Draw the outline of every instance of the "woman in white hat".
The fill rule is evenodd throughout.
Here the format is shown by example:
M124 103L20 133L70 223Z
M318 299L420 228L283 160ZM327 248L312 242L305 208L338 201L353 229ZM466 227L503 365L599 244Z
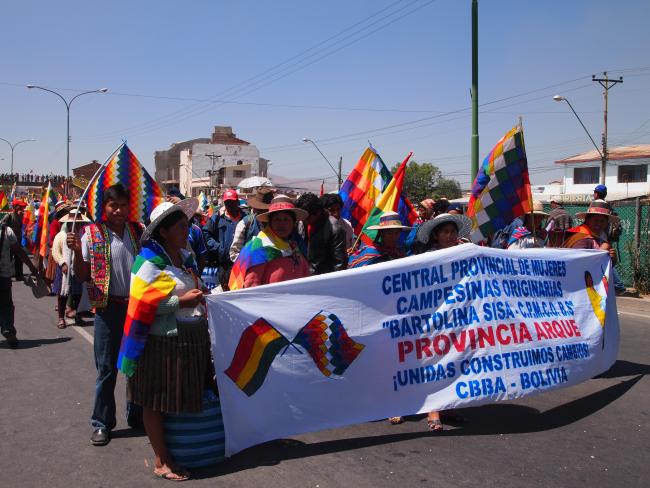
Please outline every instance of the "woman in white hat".
M469 242L468 238L471 230L472 222L469 218L463 215L457 214L442 213L432 219L425 222L419 227L416 236L418 243L418 254L426 252L435 251L449 248L460 244ZM437 411L430 411L427 416L427 425L429 430L433 432L441 432L444 428L442 423L441 416L443 416L450 420L458 422L463 420L463 417L451 410L441 412ZM391 423L399 423L403 419L400 417L391 419Z
M75 232L80 236L85 225L91 222L82 212L77 213L77 209L72 209L58 221L61 225L60 230L54 238L51 251L52 257L57 265L51 291L57 295L57 309L58 315L57 328L62 329L66 328L65 316L75 316L75 323L79 324L82 320L75 315L83 291L82 284L72 276L74 256L66 244L67 233L71 231L74 222L76 222ZM71 308L65 309L69 296L71 300Z
M411 229L411 227L404 226L401 221L398 213L391 211L387 211L380 215L379 224L367 227L367 230L374 230L378 231L376 236L373 242L362 247L349 257L348 268L356 268L400 258L405 257L405 253L400 244L400 237L403 232Z
M128 376L127 391L128 400L143 407L143 423L155 454L154 475L165 479L180 481L190 478L189 472L178 465L170 454L165 441L163 419L164 413L198 412L202 410L204 390L211 387L212 369L206 309L204 303L204 291L193 255L187 248L189 222L199 204L195 197L175 203L165 201L152 211L149 224L142 234L142 249L132 268L131 291L123 337L118 358L118 368Z
M532 212L524 214L524 225L514 228L508 240L507 249L544 248L546 244L547 232L544 228L543 225L549 214L544 212L542 203L538 201L534 201Z
M469 242L468 239L471 229L472 223L470 219L463 215L456 214L442 213L430 220L423 223L419 228L416 236L419 246L418 254L424 252L448 248L465 242Z
M309 276L309 264L305 256L304 244L300 240L296 232L296 225L298 221L303 221L309 216L305 210L296 207L292 199L285 195L277 195L272 199L267 212L259 214L257 218L261 223L268 225L245 245L239 254L233 266L229 283L229 289L234 290L295 279Z

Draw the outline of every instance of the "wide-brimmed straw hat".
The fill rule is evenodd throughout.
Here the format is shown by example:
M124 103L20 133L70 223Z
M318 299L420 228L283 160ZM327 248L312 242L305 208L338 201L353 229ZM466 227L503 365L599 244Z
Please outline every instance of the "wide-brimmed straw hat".
M141 242L143 242L151 239L155 230L166 217L175 212L180 211L186 215L188 219L192 218L195 212L198 207L199 203L197 198L188 198L177 203L167 202L163 202L154 208L150 215L150 223L144 231L141 238Z
M458 230L458 238L468 238L470 234L472 223L471 219L463 215L443 213L421 224L417 231L416 238L421 244L428 245L430 240L431 233L439 226L446 223L451 222L455 224Z
M268 191L267 187L263 192L259 190L254 194L248 197L247 202L247 206L254 209L261 210L268 210L273 199L273 191Z
M436 203L433 199L429 198L423 200L418 204L419 206L431 211L434 210L435 204Z
M398 213L393 211L388 211L383 213L380 217L379 224L367 227L368 230L378 230L393 229L410 230L412 227L404 226L402 223Z
M92 221L80 210L78 213L77 209L73 208L64 216L59 220L60 223L75 222L75 216L77 223L89 223Z
M604 215L609 218L611 215L611 209L609 204L605 200L597 199L592 202L586 212L580 212L576 213L576 218L584 220L587 215L591 214L600 215Z
M548 213L544 212L543 204L542 203L538 201L533 201L533 206L532 213L535 215L544 217L548 217L549 215Z
M295 216L297 221L305 220L309 215L307 211L296 207L292 199L286 195L279 194L275 196L271 201L267 212L261 214L256 218L261 222L268 222L271 214L276 212L285 211L292 212Z

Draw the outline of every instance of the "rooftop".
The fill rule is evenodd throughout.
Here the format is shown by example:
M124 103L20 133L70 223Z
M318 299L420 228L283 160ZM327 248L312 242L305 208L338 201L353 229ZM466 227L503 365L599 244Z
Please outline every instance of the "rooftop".
M608 150L608 161L632 159L650 158L650 144L641 144L643 145L638 145L618 147L613 147ZM568 164L588 162L597 162L601 161L600 154L595 149L590 151L559 160L555 161L556 164Z

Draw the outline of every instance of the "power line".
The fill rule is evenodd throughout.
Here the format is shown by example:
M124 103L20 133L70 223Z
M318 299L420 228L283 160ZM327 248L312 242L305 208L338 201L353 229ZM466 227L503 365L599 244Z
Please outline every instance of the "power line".
M423 4L395 18L390 18L416 4L420 0L414 0L359 29L354 28L402 2L395 2L387 7L328 38L275 66L229 89L224 93L234 92L231 97L239 97L257 90L325 58L349 46L366 38L379 30L432 3L437 0L429 0ZM130 136L142 134L157 130L169 125L173 125L192 117L198 116L211 109L215 102L211 102L204 108L200 105L193 108L181 109L169 114L145 123L139 124L128 129ZM346 35L321 49L316 49L351 30L353 30L352 34ZM331 48L350 38L354 39L332 51ZM371 27L388 19L388 21L376 28L365 33ZM122 131L107 132L106 136L125 133ZM323 53L325 54L304 64L305 61ZM311 50L316 52L306 56ZM288 64L290 66L277 69ZM291 63L295 59L299 59L298 61Z

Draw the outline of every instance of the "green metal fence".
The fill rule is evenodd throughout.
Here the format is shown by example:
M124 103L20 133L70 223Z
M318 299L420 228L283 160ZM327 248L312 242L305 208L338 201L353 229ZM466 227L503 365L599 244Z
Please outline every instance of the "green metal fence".
M650 244L649 224L650 220L650 204L646 203L640 204L638 217L636 202L628 200L627 201L611 202L612 207L621 220L623 232L618 243L614 244L619 254L619 260L616 267L620 277L627 287L635 286L635 258L636 260L635 250L639 250L640 254L638 258L643 262L648 262L648 251ZM564 204L564 208L572 215L586 211L588 204ZM635 226L636 224L639 217L639 243L635 242ZM582 221L575 219L575 226Z

